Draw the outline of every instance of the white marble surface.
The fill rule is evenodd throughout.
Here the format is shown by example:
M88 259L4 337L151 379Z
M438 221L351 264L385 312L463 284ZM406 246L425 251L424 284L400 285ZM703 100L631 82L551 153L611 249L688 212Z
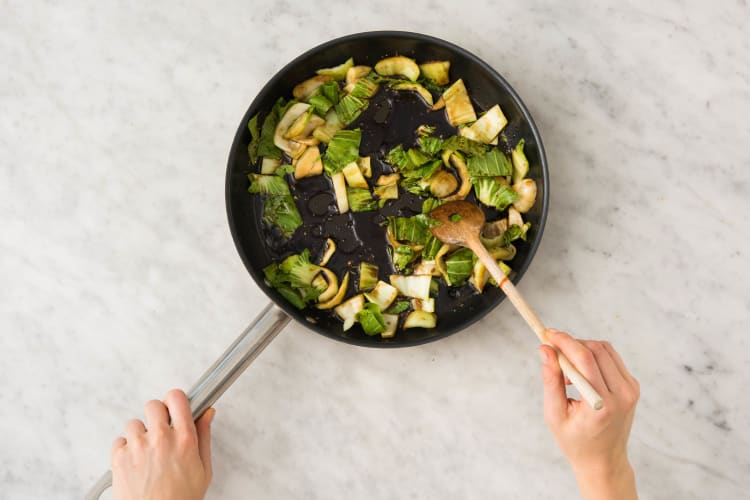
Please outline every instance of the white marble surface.
M384 28L420 31L453 41L480 55L507 77L528 104L542 132L551 166L552 193L549 221L543 244L521 287L546 321L580 336L611 339L644 385L630 449L643 499L734 499L746 496L750 481L748 370L750 160L750 52L747 2L564 2L553 6L543 2L410 2L408 10L389 0L371 10L362 3L326 1L326 9L299 2L141 2L2 2L0 29L0 314L3 389L0 393L0 499L77 498L108 465L108 447L127 417L140 414L142 403L174 386L188 387L266 302L235 253L225 219L223 182L227 153L239 119L262 84L287 61L313 45L350 32ZM208 498L329 499L576 498L575 485L542 420L536 343L507 302L477 325L446 340L416 348L383 351L354 348L290 325L218 404L214 438L215 479Z

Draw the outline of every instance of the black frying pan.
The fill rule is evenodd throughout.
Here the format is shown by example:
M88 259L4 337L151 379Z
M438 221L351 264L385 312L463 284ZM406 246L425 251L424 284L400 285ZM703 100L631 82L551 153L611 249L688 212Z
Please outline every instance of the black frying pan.
M541 238L546 216L548 197L547 166L540 137L528 111L510 85L488 65L467 51L445 41L419 34L402 32L369 32L342 37L313 48L287 65L270 80L252 103L241 121L230 153L226 182L226 196L229 224L238 251L250 274L269 297L290 316L317 332L332 338L359 345L382 347L415 345L445 337L477 321L503 300L504 296L498 288L490 287L482 294L465 292L457 294L442 286L437 300L438 324L436 329L411 329L399 332L393 339L366 336L358 326L346 332L342 331L341 321L311 307L299 312L272 288L264 283L262 270L278 253L267 244L260 220L262 205L260 197L247 194L249 182L246 175L250 170L247 149L251 136L246 125L250 117L260 112L263 117L279 97L289 98L296 84L314 75L316 69L336 65L353 56L356 64L373 66L384 57L398 54L412 57L419 62L431 60L451 60L451 80L462 77L477 109L485 110L498 102L510 122L504 130L514 144L517 137L526 138L525 150L530 163L529 177L536 179L539 191L537 202L526 218L533 223L528 241L519 243L517 255L511 264L513 281L518 282L530 263ZM423 113L414 119L391 123L385 132L374 123L372 115L378 112L378 106L372 105L350 128L361 127L363 131L361 154L366 155L388 149L396 144L412 142L415 128L426 120L440 118L442 111ZM371 241L364 237L366 244L385 246L384 232L369 213L348 215L341 220L353 220L360 235L380 234L380 241ZM313 257L332 230L343 226L340 220L326 226L326 230L304 235L296 249L311 248ZM307 187L298 184L298 205L303 205ZM355 294L353 279L347 296ZM409 107L410 103L397 103L393 106ZM300 207L306 222L304 206ZM417 103L422 111L425 105ZM308 188L319 189L317 185Z
M490 66L462 48L437 38L415 33L383 31L354 34L333 40L313 48L286 65L264 86L241 120L230 151L226 179L226 201L229 225L237 250L251 276L277 307L268 304L253 322L206 372L188 393L195 419L209 408L287 323L293 318L322 335L353 344L377 347L395 347L415 345L443 338L477 321L503 300L504 296L499 289L490 286L481 294L464 292L452 293L442 286L436 302L438 321L435 329L411 329L399 332L391 339L367 336L357 326L344 333L341 321L313 308L298 311L263 281L262 269L287 248L277 248L268 242L261 223L262 203L260 197L248 194L247 173L251 171L247 149L250 139L247 122L256 112L267 113L279 97L290 98L295 85L315 74L316 69L334 66L353 56L356 64L374 66L378 60L391 55L407 55L420 62L432 60L451 60L451 80L462 77L477 110L485 110L498 103L509 121L504 131L513 145L520 136L525 139L525 151L530 164L529 177L536 181L538 190L536 205L524 218L532 223L527 242L518 244L510 278L517 284L528 267L540 242L545 223L548 204L548 170L540 136L527 109L510 85ZM359 126L364 130L360 153L365 155L396 143L410 143L415 127L443 112L434 112L432 117L421 115L410 122L402 120L390 123L387 131L378 131L372 127L371 115L376 106L371 107L351 127ZM366 214L354 214L354 222L367 247L379 243L372 233L383 230ZM293 243L298 251L307 246L315 253L327 236L325 231L305 233L301 227ZM97 499L111 484L111 473L107 472L84 498ZM295 186L303 204L308 186ZM334 233L340 220L334 220L326 228ZM352 255L363 255L367 248L352 249ZM348 296L353 293L354 279Z

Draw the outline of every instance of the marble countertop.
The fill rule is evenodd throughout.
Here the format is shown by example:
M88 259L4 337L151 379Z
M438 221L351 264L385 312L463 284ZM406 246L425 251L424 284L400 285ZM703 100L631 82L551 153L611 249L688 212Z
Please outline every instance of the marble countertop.
M551 206L542 246L520 286L545 322L583 337L611 339L644 387L630 446L642 499L741 498L750 486L750 401L744 394L750 362L747 328L750 308L748 215L750 211L750 45L746 29L750 11L745 0L722 2L512 2L496 8L492 3L399 2L385 0L373 11L361 3L329 1L324 10L310 2L222 2L220 8L199 2L69 2L5 2L0 27L0 222L0 342L4 383L0 398L0 498L78 498L108 465L109 446L129 417L141 415L142 403L175 387L188 387L250 321L267 300L247 274L232 244L224 210L224 174L229 147L240 118L261 86L287 61L318 43L355 31L398 29L428 33L452 41L478 54L507 78L527 103L542 133L551 169ZM400 350L361 349L333 341L290 324L218 403L214 431L215 478L208 499L576 498L575 482L542 419L539 373L536 341L507 302L478 323L441 342Z

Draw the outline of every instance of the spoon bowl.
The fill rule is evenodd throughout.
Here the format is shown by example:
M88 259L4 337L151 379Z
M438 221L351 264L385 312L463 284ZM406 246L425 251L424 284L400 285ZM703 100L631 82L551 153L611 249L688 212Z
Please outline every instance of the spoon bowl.
M485 222L485 216L483 212L479 207L472 203L464 201L454 201L443 204L436 208L430 213L430 217L441 223L431 228L432 233L440 240L446 243L462 246L471 247L467 244L469 240L475 240L479 241L479 237L482 227Z

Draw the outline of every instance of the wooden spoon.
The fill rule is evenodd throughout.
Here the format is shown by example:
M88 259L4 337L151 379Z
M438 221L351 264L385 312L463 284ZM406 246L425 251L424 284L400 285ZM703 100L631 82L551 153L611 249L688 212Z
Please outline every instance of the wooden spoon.
M477 206L467 201L456 201L446 203L436 208L429 215L441 223L430 230L440 240L446 243L470 248L477 256L497 282L500 287L523 318L535 333L541 342L554 348L557 353L559 363L564 374L578 390L583 398L596 410L603 408L603 401L601 397L591 385L567 358L549 342L546 333L546 328L514 285L502 271L481 242L480 233L485 220L484 212Z

